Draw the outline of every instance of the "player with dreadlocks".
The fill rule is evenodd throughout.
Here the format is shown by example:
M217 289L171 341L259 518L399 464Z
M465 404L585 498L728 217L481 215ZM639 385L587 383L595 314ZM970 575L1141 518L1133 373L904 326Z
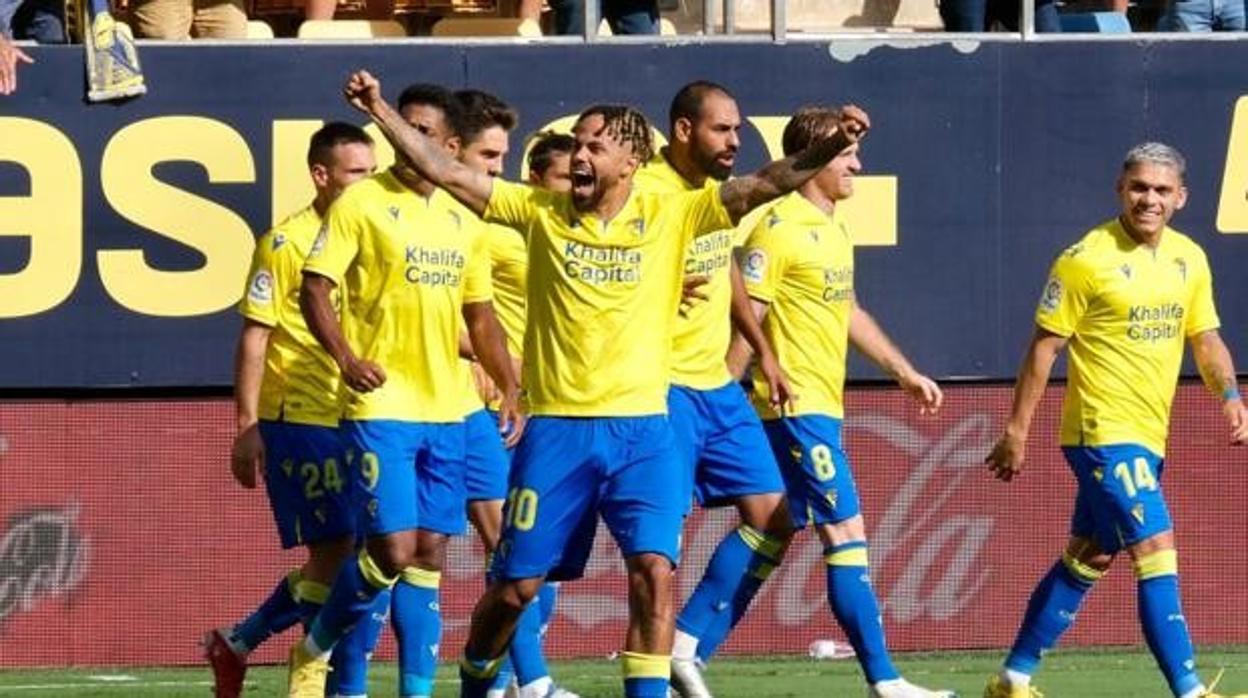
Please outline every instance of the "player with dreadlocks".
M602 516L627 561L630 618L623 660L625 694L630 698L666 698L673 633L673 575L684 511L682 473L666 417L671 336L681 294L684 251L693 238L734 226L750 210L801 185L868 130L864 112L848 107L836 133L798 154L731 181L683 194L648 194L632 188L633 173L651 156L650 128L643 115L628 106L603 105L586 108L575 125L571 194L560 194L494 178L458 163L385 104L378 81L365 71L352 75L344 90L349 101L372 118L411 166L484 218L525 232L529 247L528 327L525 333L523 379L533 417L514 454L502 538L494 561L493 582L476 606L461 668L462 696L484 697L508 646L521 613L545 581L579 577L590 552L598 514ZM293 657L295 668L329 649L305 643Z

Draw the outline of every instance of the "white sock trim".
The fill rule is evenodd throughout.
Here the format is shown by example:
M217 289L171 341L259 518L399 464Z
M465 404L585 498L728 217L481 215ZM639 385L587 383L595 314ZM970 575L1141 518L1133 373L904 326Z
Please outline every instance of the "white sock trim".
M678 629L675 633L672 655L673 659L691 661L695 658L697 649L700 639Z

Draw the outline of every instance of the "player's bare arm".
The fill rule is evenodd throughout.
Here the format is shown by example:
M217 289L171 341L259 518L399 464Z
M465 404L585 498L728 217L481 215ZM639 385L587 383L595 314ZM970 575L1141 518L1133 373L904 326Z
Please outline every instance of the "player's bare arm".
M935 381L915 369L869 313L855 302L850 314L848 333L851 344L865 355L890 376L914 399L920 404L921 414L936 414L943 402L943 393Z
M728 369L733 378L738 380L742 378L755 352L750 344L738 331L734 331L733 339L730 345L727 360ZM764 301L747 297L751 311L759 326L761 326L769 310L769 304Z
M499 411L499 428L509 449L518 443L524 427L524 418L519 407L519 382L514 370L514 364L507 349L505 332L498 320L491 302L465 303L462 310L468 331L477 359L493 381L501 395Z
M349 103L372 119L395 149L421 176L442 188L479 215L483 215L492 191L492 178L487 174L468 167L449 156L438 144L410 125L383 98L379 81L366 71L357 71L349 79L343 91Z
M765 203L795 190L818 173L825 165L843 151L861 140L867 133L870 127L869 117L864 110L852 105L841 108L841 122L832 135L793 155L770 163L751 174L730 180L721 186L721 199L734 224L752 210Z
M263 470L265 450L258 428L258 408L260 391L264 372L264 360L272 328L246 318L236 346L234 362L234 397L236 408L238 432L231 448L231 469L236 482L248 489L253 489L257 483L256 472Z
M1037 326L1021 365L1014 392L1011 413L1003 434L984 461L996 477L1007 482L1021 472L1025 456L1025 447L1034 413L1045 391L1055 360L1067 343L1067 338L1051 333Z
M736 336L741 337L748 345L758 359L759 370L766 380L769 388L769 401L773 409L783 414L791 407L794 396L772 348L761 328L761 316L756 314L753 301L749 296L737 262L734 257L730 266L730 277L732 288L731 317ZM762 308L765 314L766 306Z
M345 339L337 316L334 312L330 296L335 284L331 279L317 274L304 272L300 290L299 301L302 314L312 334L339 366L344 383L357 392L369 392L385 384L386 378L384 370L376 363L356 357Z
M1195 335L1188 340L1193 350L1193 357L1206 386L1221 402L1223 412L1231 428L1232 444L1248 444L1248 411L1241 397L1232 358L1229 351L1217 330L1209 330Z

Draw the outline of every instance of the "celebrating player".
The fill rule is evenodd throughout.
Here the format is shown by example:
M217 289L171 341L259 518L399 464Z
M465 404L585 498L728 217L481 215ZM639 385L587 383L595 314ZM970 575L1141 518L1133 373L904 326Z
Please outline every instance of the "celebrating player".
M667 695L672 635L672 573L686 504L665 413L672 325L678 308L684 250L693 238L730 227L749 210L804 183L867 128L866 114L852 109L836 131L807 150L727 183L676 196L632 191L633 173L651 156L650 127L642 115L629 107L603 104L586 109L575 124L571 195L561 195L489 177L455 162L418 131L407 126L381 98L379 83L364 71L351 76L345 91L349 100L376 121L395 146L423 174L487 219L525 231L529 248L528 328L525 335L524 382L533 419L514 456L502 538L495 560L496 580L477 604L461 670L462 694L476 698L488 690L521 613L545 580L579 577L590 551L598 513L602 515L626 558L630 588L630 626L623 656L626 696L647 698ZM644 331L653 341L635 339Z
M571 154L575 146L575 139L570 135L551 132L541 132L534 137L527 161L529 168L529 184L555 192L565 193L571 190L571 181L570 164Z
M942 392L932 380L917 372L856 299L853 285L854 265L852 237L836 210L837 204L852 195L855 175L861 168L858 144L833 158L815 177L770 209L751 234L744 251L742 273L756 313L797 398L788 413L778 410L771 382L756 370L754 377L755 401L786 485L789 509L797 529L813 524L825 548L828 599L834 615L848 637L870 686L870 695L885 698L923 698L953 694L920 688L901 678L887 650L879 606L870 582L865 525L853 476L842 445L843 394L848 344L853 345L881 368L921 405L922 412L934 412L941 406ZM826 138L842 120L840 109L813 107L799 110L787 124L781 140L785 154L795 154ZM747 353L741 341L735 343L731 366L743 366Z
M355 514L351 504L351 482L337 433L339 376L332 358L317 344L299 311L298 297L302 266L332 202L352 183L374 173L375 163L371 139L357 126L333 121L316 132L311 140L306 162L317 195L311 204L283 221L257 241L247 285L239 309L244 318L235 356L235 399L239 430L233 446L231 464L235 479L245 488L255 488L257 471L262 471L283 548L307 547L308 562L281 581L261 607L231 629L211 631L205 639L205 653L214 671L215 695L224 698L241 695L247 654L271 636L316 613L343 561L353 551ZM336 293L329 299L335 309L339 300Z
M1066 550L1033 592L1016 639L1000 673L991 679L984 694L987 698L1037 697L1030 682L1044 652L1053 647L1075 618L1082 600L1123 549L1130 555L1137 580L1138 610L1145 638L1175 697L1215 696L1196 673L1192 643L1181 608L1173 525L1160 487L1170 412L1186 340L1207 386L1218 399L1234 444L1248 442L1248 410L1242 402L1230 355L1219 334L1209 266L1202 248L1167 224L1186 202L1185 160L1172 146L1147 142L1128 151L1116 186L1122 214L1093 229L1056 259L1035 314L1036 329L1020 369L1010 419L986 462L999 479L1010 481L1021 472L1030 425L1058 353L1069 346L1068 378L1061 419L1060 444L1079 485Z

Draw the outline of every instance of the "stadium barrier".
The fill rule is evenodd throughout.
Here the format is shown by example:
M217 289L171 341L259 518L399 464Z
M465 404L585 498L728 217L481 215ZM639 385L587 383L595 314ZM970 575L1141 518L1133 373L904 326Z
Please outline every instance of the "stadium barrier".
M256 604L301 556L280 551L262 490L244 491L231 480L227 460L233 432L233 406L226 400L0 401L0 667L196 664L196 639L207 628L232 622ZM1056 558L1066 538L1074 482L1054 442L1061 387L1049 388L1033 429L1028 470L1012 485L992 481L982 463L1009 410L1010 388L998 385L952 385L940 416L927 419L898 389L853 388L848 395L847 446L866 511L874 577L891 645L904 651L1008 646L1034 583ZM1176 524L1186 614L1197 643L1248 643L1248 554L1241 541L1248 528L1248 480L1244 476L1244 450L1227 447L1227 431L1214 400L1197 384L1185 384L1178 393L1164 485ZM803 532L724 651L755 654L802 653L815 638L841 638L827 608L821 549L815 536ZM547 641L554 657L606 656L622 645L627 612L624 569L609 535L601 531L585 580L565 584ZM1066 645L1140 645L1131 566L1124 560L1098 585L1066 640ZM483 564L475 535L455 538L443 579L444 655L452 657L462 645L469 611L481 589ZM697 513L686 527L679 593L685 597L736 515L719 510ZM288 634L259 649L256 661L280 662L293 635ZM385 640L381 656L392 656L392 642Z

